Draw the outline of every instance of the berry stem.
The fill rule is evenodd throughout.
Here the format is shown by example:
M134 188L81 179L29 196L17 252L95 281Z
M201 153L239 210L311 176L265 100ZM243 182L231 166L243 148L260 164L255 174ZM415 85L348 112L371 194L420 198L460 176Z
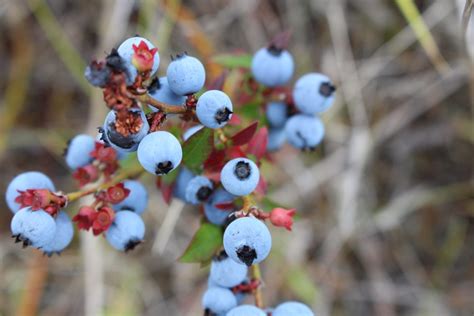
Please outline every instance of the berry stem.
M254 291L255 303L256 307L262 308L264 307L262 290L261 289L262 279L260 267L258 263L254 264L253 264L251 268L252 272L252 279L258 281L259 285Z
M254 205L255 204L251 195L247 195L242 197L243 201L243 205L242 210L246 215Z
M175 106L164 103L157 100L152 97L148 94L138 95L133 95L132 93L132 98L133 98L141 102L152 106L158 109L164 113L167 114L183 114L191 110L186 107L187 106Z

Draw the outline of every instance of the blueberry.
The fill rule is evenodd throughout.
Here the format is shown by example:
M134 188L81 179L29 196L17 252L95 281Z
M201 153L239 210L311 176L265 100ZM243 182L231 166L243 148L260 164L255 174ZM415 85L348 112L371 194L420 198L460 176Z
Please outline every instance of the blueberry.
M7 188L5 195L6 202L8 206L13 213L17 212L20 209L21 205L15 202L16 197L19 195L18 191L24 191L28 189L47 189L51 191L55 191L54 185L49 177L40 172L34 171L28 171L30 172L25 172L18 175L13 179L12 179Z
M258 184L260 176L259 170L256 164L252 161L248 159L244 158L235 158L226 163L221 172L221 182L224 188L230 193L239 196L243 196L249 194L254 191Z
M16 212L11 222L11 226L12 236L16 238L16 242L23 242L23 247L30 246L30 245L36 248L41 248L47 246L51 241L52 243L56 230L56 224L54 218L48 213L43 210L32 211L28 206Z
M227 313L226 316L267 316L267 314L262 310L252 305L241 305L234 308Z
M133 45L137 46L141 45L140 44L143 40L150 50L156 47L147 39L141 37L135 36L128 39L121 43L117 50L120 57L124 59L127 64L133 67L132 61L132 57L134 53ZM159 53L157 52L154 54L152 70L150 76L156 73L158 69L160 61Z
M256 81L268 87L272 87L281 86L287 83L292 77L294 70L294 63L292 55L287 51L271 47L269 48L262 48L255 53L252 59L251 70Z
M276 307L272 312L272 316L314 316L314 314L310 309L309 307L301 303L293 301L289 301L281 304Z
M130 211L134 212L138 214L142 214L146 210L148 202L148 194L146 189L142 183L136 180L125 180L123 182L125 188L130 190L129 195L121 202L113 205L113 209L116 211Z
M266 115L268 122L270 126L276 128L283 127L288 117L288 109L287 105L283 102L271 102L267 104L266 111Z
M128 252L126 251L132 250L143 241L145 233L145 226L141 217L136 213L129 211L122 211L115 214L115 218L111 226L105 233L106 238L110 245L118 250Z
M71 139L64 153L66 163L70 168L74 170L80 167L82 167L90 163L92 159L89 154L95 149L95 140L91 135L80 134Z
M214 187L212 182L207 178L203 176L196 176L188 182L185 193L186 201L191 204L197 205L206 201L212 193Z
M176 94L184 96L185 95L189 95L197 92L204 86L206 74L205 73L205 69L202 63L196 58L185 54L179 54L169 65L167 69L167 76L170 89Z
M219 257L212 260L210 271L209 279L215 284L222 287L230 288L240 284L245 280L247 275L248 269L246 265L238 263L233 260L226 255L223 257Z
M216 225L224 225L224 224L230 213L234 211L233 207L226 209L217 208L215 205L221 203L228 202L232 202L235 198L235 196L229 193L223 189L219 188L211 195L209 199L204 205L204 213L208 221Z
M235 307L237 303L235 296L231 290L225 288L217 287L211 287L206 290L203 296L202 300L202 304L205 309L213 313L217 314L221 314L225 313Z
M159 78L155 78L151 85L148 89L150 96L159 101L171 105L175 105L177 106L182 105L186 102L186 98L187 97L175 94L169 87L167 77L163 77ZM153 112L157 112L158 110L157 108L150 106L149 107Z
M231 119L232 113L232 103L229 97L224 92L217 90L211 90L206 92L200 96L197 102L196 109L196 114L201 124L207 127L214 129L223 127Z
M186 201L185 192L186 194L186 188L189 181L195 176L190 170L185 167L184 167L180 169L174 185L173 191L173 195L177 198L183 201Z
M334 94L335 88L328 77L319 73L310 73L299 78L295 84L293 91L293 97L295 105L300 112L307 114L313 114L320 113L328 109L332 104L334 100Z
M111 145L117 152L131 152L136 151L140 142L147 134L149 130L149 125L145 115L143 111L139 109L132 109L128 111L132 117L137 120L137 123L141 125L140 129L134 133L130 133L126 136L124 136L116 130L115 124L116 120L116 115L115 111L110 111L106 117L103 128L105 141Z
M196 133L200 131L205 126L198 124L200 125L196 125L186 130L183 135L183 140L186 141L192 136Z
M139 161L143 168L150 173L158 175L166 174L178 167L182 159L182 149L178 140L171 133L164 131L158 131L149 134L143 138L138 148L137 155Z
M286 136L285 129L283 128L270 128L269 131L268 136L267 151L272 152L277 150L281 148L285 142L286 140Z
M60 254L71 242L73 238L74 230L72 222L69 216L64 211L60 211L57 215L55 219L56 227L55 234L52 241L43 247L42 246L42 250L46 255L50 256L55 253Z
M224 233L223 241L225 252L236 262L250 266L254 263L258 263L264 260L268 255L270 251L272 243L271 235L266 225L256 218L250 217L243 217L235 220L227 227Z
M285 126L285 131L288 142L293 146L299 149L304 150L313 150L322 140L324 136L324 126L320 119L315 117L302 114L297 114L299 115L292 116L287 122Z

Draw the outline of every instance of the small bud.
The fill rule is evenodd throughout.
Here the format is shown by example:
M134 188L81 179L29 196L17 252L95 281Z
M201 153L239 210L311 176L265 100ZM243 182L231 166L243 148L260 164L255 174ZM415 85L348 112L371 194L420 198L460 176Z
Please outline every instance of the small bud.
M95 209L89 206L82 206L79 210L78 214L75 215L72 220L77 223L78 229L83 230L89 230L91 227L94 221L97 216L97 213Z
M99 175L99 170L94 165L90 164L83 167L78 168L73 174L73 178L74 178L78 181L80 186L83 186L94 181L98 179Z
M106 163L112 163L116 161L117 157L117 152L112 147L108 146L107 147L104 143L98 142L95 143L95 148L90 154L91 157L101 162Z
M154 59L154 55L155 55L158 49L157 48L149 49L145 41L141 41L138 46L134 45L133 46L134 53L132 57L132 64L136 67L139 72L146 72L151 70L153 66Z
M290 231L291 231L293 222L293 218L291 218L295 215L296 211L295 209L289 209L289 210L282 208L275 208L271 211L270 216L270 220L272 224L278 227L283 227Z
M125 198L127 198L130 193L129 189L125 188L123 183L120 183L115 185L108 188L107 191L107 199L110 203L115 204L122 202Z
M104 206L99 209L93 222L92 225L93 234L96 236L100 234L108 229L112 223L115 216L115 212L110 207Z

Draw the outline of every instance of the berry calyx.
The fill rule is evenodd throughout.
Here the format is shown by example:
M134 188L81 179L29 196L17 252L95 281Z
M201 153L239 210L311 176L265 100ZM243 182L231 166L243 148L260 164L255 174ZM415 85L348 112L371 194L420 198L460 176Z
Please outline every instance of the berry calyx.
M138 46L134 44L132 46L134 52L132 58L132 64L136 67L139 72L146 72L151 70L153 66L154 62L154 56L158 50L157 48L149 48L147 44L142 40Z

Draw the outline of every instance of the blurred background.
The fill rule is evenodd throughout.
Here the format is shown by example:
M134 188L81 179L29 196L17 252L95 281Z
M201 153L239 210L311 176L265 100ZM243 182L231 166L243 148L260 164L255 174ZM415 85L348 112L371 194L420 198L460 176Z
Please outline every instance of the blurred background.
M269 178L271 197L280 204L295 207L300 215L292 232L272 228L274 244L270 257L263 263L264 301L269 307L291 298L306 302L320 315L474 315L474 211L472 183L474 135L472 113L474 87L473 64L464 45L474 45L473 20L464 38L461 17L466 1L442 0L433 1L327 0L298 1L284 0L129 1L1 0L0 7L0 192L4 192L9 181L21 171L36 170L47 173L64 192L74 191L75 185L60 155L68 139L79 132L95 133L95 127L101 125L107 110L101 99L101 91L88 85L82 75L87 62L102 57L125 38L138 33L158 45L161 58L160 74L164 73L170 54L185 50L205 61L210 76L219 75L219 67L210 62L212 55L240 50L253 53L278 33L289 28L293 34L289 50L294 54L297 67L295 79L306 72L319 71L328 74L338 86L336 104L322 116L328 130L323 149L315 155L299 153L288 146L275 156L277 167L264 170ZM152 178L145 177L152 198L146 215L147 243L128 254L119 253L89 233L77 232L73 244L61 255L47 259L34 249L22 250L10 239L9 225L12 215L1 198L0 237L0 315L202 315L201 296L206 287L208 268L176 262L199 225L198 210L174 203L168 209L154 187Z

